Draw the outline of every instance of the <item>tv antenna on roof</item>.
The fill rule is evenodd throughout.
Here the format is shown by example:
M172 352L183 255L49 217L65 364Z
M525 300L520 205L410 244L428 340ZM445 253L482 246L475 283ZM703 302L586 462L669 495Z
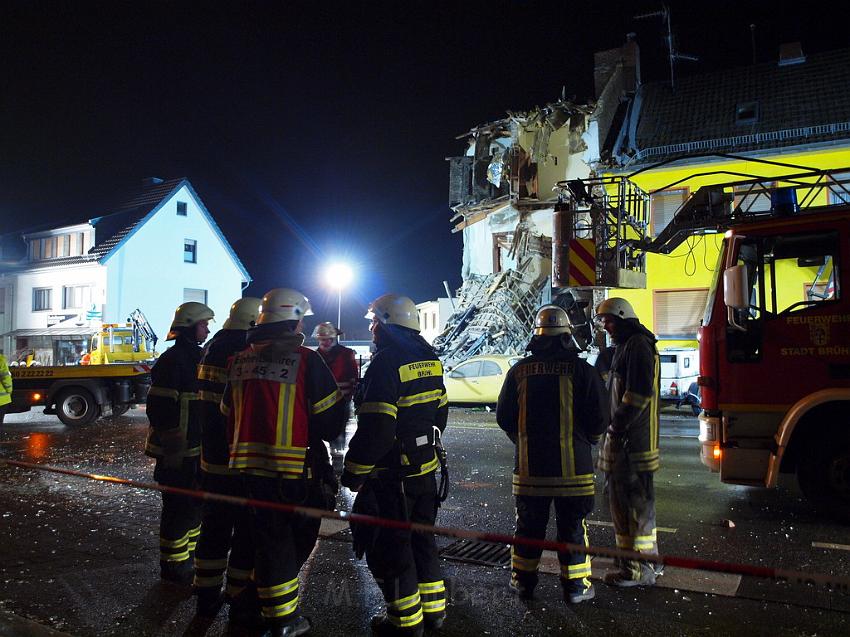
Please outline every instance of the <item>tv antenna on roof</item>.
M676 61L682 60L691 61L697 61L700 59L696 56L679 52L677 49L673 34L671 22L671 12L668 6L664 3L661 10L634 16L634 19L646 19L659 16L666 25L667 34L665 38L668 50L670 72L671 90L675 91L675 75L674 70Z

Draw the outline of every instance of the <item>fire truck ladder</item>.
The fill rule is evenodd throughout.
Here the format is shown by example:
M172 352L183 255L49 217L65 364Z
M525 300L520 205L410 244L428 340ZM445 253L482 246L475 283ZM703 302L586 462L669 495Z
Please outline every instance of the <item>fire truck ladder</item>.
M681 206L668 224L653 237L648 234L650 196L631 181L638 174L681 159L668 160L625 176L563 181L558 183L559 201L555 215L555 234L562 236L555 239L555 271L570 268L572 241L590 238L595 252L596 287L645 288L645 253L669 254L692 235L722 232L734 225L806 211L850 204L850 168L824 170L766 160L727 155L710 156L769 165L774 171L778 167L790 172L783 175L757 175L725 171L711 171L694 174L659 188L656 192L680 188L688 180L723 175L731 178L727 182L699 187ZM554 281L555 287L567 287Z

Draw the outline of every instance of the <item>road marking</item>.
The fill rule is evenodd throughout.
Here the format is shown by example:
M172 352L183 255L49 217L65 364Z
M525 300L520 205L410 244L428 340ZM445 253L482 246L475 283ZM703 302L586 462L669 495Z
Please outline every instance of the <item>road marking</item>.
M587 519L586 522L589 525L611 527L613 527L613 523L609 521ZM671 533L676 533L678 529L667 527L656 527L656 530L660 532Z
M812 548L819 548L839 550L850 551L850 545L833 543L825 542L812 542Z

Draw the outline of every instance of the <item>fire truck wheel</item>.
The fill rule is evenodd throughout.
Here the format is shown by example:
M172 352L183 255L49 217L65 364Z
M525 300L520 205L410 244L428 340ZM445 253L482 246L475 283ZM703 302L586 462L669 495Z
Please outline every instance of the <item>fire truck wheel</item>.
M81 388L67 388L60 392L56 400L56 411L59 418L66 426L72 426L85 425L95 420L100 412L100 407L95 401L93 396L88 390Z
M814 436L809 442L800 459L797 470L799 484L806 497L817 507L842 520L850 521L850 436L845 432L832 431L826 436Z

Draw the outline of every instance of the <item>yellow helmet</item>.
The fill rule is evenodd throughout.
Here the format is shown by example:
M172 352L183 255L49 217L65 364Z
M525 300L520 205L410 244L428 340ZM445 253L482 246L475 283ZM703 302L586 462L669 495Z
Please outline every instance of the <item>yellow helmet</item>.
M567 313L561 307L554 305L547 305L540 308L537 313L535 318L534 335L551 336L563 334L571 335L571 328Z
M334 326L332 322L322 322L315 327L312 334L312 338L318 339L331 338L335 338L341 335L341 332Z
M260 305L262 301L256 297L244 297L234 302L230 309L229 315L223 325L223 329L247 330L255 325L259 314Z
M309 301L304 295L296 290L288 288L275 288L266 293L261 301L260 310L257 325L293 320L297 321L313 314Z
M375 319L384 324L395 324L419 332L420 328L417 309L414 302L408 297L390 293L379 297L371 303L365 317L370 320Z
M215 317L213 310L203 303L197 302L187 302L182 304L176 309L173 320L165 340L172 340L176 339L178 335L177 328L186 327L191 327L203 320L211 320Z
M624 319L636 319L638 318L631 304L625 299L618 297L612 297L605 300L598 305L596 309L596 316L606 315L610 315Z

